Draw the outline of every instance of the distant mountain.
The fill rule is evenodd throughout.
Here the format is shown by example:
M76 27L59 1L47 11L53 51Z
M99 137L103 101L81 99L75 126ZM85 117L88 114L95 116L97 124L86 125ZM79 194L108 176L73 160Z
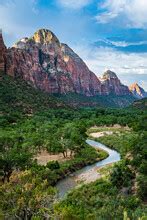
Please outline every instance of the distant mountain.
M146 91L137 84L138 83L133 83L129 88L129 89L132 93L134 96L135 97L138 99L144 98L147 97L147 92L144 92Z
M115 104L122 107L129 104L134 101L134 97L127 86L123 85L120 81L115 73L109 70L105 72L102 78L98 78L93 72L92 73L83 61L68 45L61 43L57 37L50 31L46 29L40 29L30 38L26 37L18 41L12 48L6 49L2 38L2 34L0 32L0 49L3 53L0 54L0 70L4 72L8 75L14 78L19 78L26 81L32 86L50 94L54 94L62 96L66 96L71 94L83 96L88 97L101 97L100 99L104 100L108 100L111 105L111 98L116 96L115 100Z
M116 73L113 72L109 70L107 70L100 79L102 86L101 85L102 90L102 94L105 95L105 94L109 95L107 94L123 95L131 95L131 94L127 86L123 85L120 81L116 74Z

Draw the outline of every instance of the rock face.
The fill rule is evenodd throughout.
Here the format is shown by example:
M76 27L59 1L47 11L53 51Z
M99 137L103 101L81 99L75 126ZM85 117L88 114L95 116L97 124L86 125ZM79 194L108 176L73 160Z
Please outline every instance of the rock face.
M20 76L25 80L29 82L34 86L49 93L58 93L62 94L71 93L79 93L88 96L98 95L101 91L101 84L98 78L90 71L86 65L79 56L72 51L67 45L61 44L55 35L50 31L45 29L41 29L34 34L32 38L26 38L22 39L18 42L10 49L8 51L7 73L15 77Z
M144 92L146 91L137 84L138 83L133 83L129 88L129 89L134 96L135 97L139 99L147 97L147 92Z
M1 37L0 40L0 47L2 51L1 62L1 67L3 70L6 65L7 74L15 77L19 77L31 84L31 85L44 91L48 93L54 93L63 94L74 93L83 95L87 96L106 95L112 94L117 95L132 95L127 86L122 85L115 73L109 70L105 72L102 78L100 79L92 72L91 72L83 61L68 45L60 43L58 39L51 31L44 29L39 29L31 38L24 38L19 41L11 48L7 49L7 55L4 54L6 50ZM7 60L5 61L5 55Z
M6 72L6 47L3 40L2 34L2 30L0 30L0 71L5 72Z
M102 94L106 94L109 95L107 94L123 95L131 95L130 91L129 91L128 87L122 84L121 83L116 74L113 72L109 70L107 70L103 75L102 79L101 77L102 90Z

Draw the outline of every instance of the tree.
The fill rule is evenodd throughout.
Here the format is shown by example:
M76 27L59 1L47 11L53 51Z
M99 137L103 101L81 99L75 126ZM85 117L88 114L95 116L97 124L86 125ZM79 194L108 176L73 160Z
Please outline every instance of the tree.
M15 176L16 175L12 176L13 178L11 182L5 184L0 187L2 215L5 216L5 219L20 219L24 220L28 219L35 219L37 216L40 220L43 219L49 219L53 216L52 209L53 203L55 199L54 197L56 191L52 187L48 185L48 181L47 180L43 180L38 176L33 176L33 175L30 170L26 170L28 171L21 172Z
M22 144L22 137L15 137L15 136L10 138L4 137L2 139L2 143L1 141L2 147L2 151L0 155L0 168L2 176L2 181L4 182L7 180L9 182L10 177L14 169L19 169L19 170L27 168L30 164L31 163L33 154L26 149Z

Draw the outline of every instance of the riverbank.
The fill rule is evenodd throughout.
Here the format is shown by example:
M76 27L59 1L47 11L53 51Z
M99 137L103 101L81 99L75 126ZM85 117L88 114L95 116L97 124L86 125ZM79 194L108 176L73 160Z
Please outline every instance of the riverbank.
M81 149L79 153L74 156L75 157L71 159L73 160L68 160L63 162L51 161L49 161L45 167L49 167L49 168L53 166L57 163L58 163L58 167L57 168L52 170L52 179L49 180L51 185L55 186L57 182L58 184L58 181L62 181L65 178L71 176L73 176L73 173L77 171L77 172L81 170L83 168L87 166L89 166L103 160L108 157L108 156L107 152L104 151L99 149L95 149L95 148L88 145L89 144L84 144L86 145L82 148Z
M64 157L62 153L55 154L51 154L46 151L47 150L43 150L39 153L38 153L36 157L34 158L37 159L37 163L41 165L45 165L49 162L54 161L62 162L60 163L67 161L67 160L71 160L74 158L69 155L71 154L68 150L67 155L67 157Z
M68 192L72 189L83 184L93 182L102 176L98 173L98 170L99 168L105 166L103 165L111 164L120 160L120 155L116 151L112 150L98 142L91 140L87 139L86 143L91 146L92 150L93 148L97 148L99 150L106 151L109 156L106 158L89 166L87 166L74 173L73 176L69 177L66 178L58 182L56 186L59 192L59 198L63 198L67 192Z

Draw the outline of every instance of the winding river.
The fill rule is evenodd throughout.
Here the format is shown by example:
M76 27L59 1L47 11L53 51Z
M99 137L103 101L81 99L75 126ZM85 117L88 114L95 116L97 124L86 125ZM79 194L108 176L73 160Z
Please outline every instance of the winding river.
M113 150L98 142L93 140L87 139L86 142L89 145L95 148L97 148L106 151L109 155L107 158L101 161L97 162L92 165L87 166L73 173L72 176L67 177L62 180L59 181L56 186L58 190L58 195L61 200L69 191L78 186L82 183L80 182L89 183L96 180L96 179L100 178L100 174L98 172L98 168L106 165L112 163L116 162L120 160L120 155L117 151Z

